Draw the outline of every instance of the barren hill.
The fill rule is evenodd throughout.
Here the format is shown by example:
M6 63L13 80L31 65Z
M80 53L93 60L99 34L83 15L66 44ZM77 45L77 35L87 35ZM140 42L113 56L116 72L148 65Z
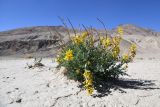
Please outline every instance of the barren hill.
M46 55L48 51L48 55L52 55L51 52L49 52L51 49L53 50L57 48L57 43L58 43L60 39L65 39L65 35L67 35L67 29L61 26L39 26L35 27L32 27L16 29L2 32L0 32L0 55L13 55L17 54L21 55L31 53L40 53L35 55L39 55L46 56L45 53Z

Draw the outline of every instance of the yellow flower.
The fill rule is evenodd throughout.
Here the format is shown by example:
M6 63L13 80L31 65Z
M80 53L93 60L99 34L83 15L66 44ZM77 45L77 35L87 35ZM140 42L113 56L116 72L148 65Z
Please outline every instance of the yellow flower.
M115 36L117 37L113 37L112 40L112 44L115 45L119 45L121 40L121 37Z
M106 48L111 45L110 38L103 39L103 43L102 41L103 44Z
M130 51L135 51L136 49L136 45L134 44L132 44L130 48Z
M65 60L69 61L73 59L73 51L69 49L70 50L66 51L64 60Z
M92 94L94 90L93 87L89 87L88 86L87 91L90 96Z
M85 70L84 74L83 75L86 79L90 79L88 78L92 77L92 75L90 71L89 70Z
M129 55L128 54L124 54L122 57L123 62L124 61L128 61L129 59Z
M120 48L119 45L116 45L112 50L112 54L114 58L118 58L116 57L118 56L120 52Z
M101 45L102 45L105 38L102 36L100 36L99 39Z
M83 38L79 35L76 36L72 38L74 39L72 39L74 43L78 45L82 43L83 43Z
M90 34L87 32L83 32L82 34L82 38L84 39Z
M119 34L120 34L121 37L123 34L123 28L122 27L118 27L118 29L117 29Z
M114 58L117 58L118 54L115 50L114 52L113 50L112 55Z
M104 37L102 36L100 36L100 41L101 43L104 39Z
M89 95L91 95L93 92L94 91L93 86L93 77L90 71L85 69L85 71L83 75L85 79L85 81L83 82L85 85L85 87Z
M92 86L93 80L91 76L90 78L86 79L85 82L85 87Z
M136 45L134 44L132 44L129 50L130 50L131 58L132 59L135 57L136 53Z
M89 41L91 46L94 46L94 42L95 40L93 36L90 36L90 40Z

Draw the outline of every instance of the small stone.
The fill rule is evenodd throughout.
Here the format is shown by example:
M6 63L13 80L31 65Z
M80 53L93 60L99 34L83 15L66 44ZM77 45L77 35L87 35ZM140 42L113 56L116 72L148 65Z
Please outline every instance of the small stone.
M95 107L95 104L93 104L92 107Z
M35 91L35 94L39 93L37 92L39 91Z
M16 101L16 103L21 103L22 99L20 98L19 97Z
M46 86L49 87L50 87L50 86L48 82Z
M14 102L12 101L8 104L12 104Z
M10 94L11 92L12 91L8 91L7 94Z
M14 88L17 90L19 90L19 88Z

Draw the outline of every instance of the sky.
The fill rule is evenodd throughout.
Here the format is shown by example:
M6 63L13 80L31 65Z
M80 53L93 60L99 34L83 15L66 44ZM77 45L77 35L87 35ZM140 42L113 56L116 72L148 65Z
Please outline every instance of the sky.
M132 24L147 28L150 28L157 31L160 31L160 0L0 0L0 31L4 31L6 30L24 27L37 26L53 26L62 25L62 24L58 17L59 16L65 19L68 18L70 19L74 27L78 27L82 25L82 24L89 27L90 26L100 29L104 27L97 21L97 18L101 19L105 24L108 29L114 28L118 25L123 24Z

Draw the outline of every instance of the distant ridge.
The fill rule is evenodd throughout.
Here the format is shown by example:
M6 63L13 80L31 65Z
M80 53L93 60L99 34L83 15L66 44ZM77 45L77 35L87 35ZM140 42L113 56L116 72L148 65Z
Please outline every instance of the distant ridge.
M73 30L65 28L66 27L60 26L34 26L32 27L28 27L15 29L6 31L0 32L0 56L13 55L22 55L30 53L35 54L33 53L38 53L35 55L49 56L53 56L57 50L60 39L62 39L66 42L69 40L67 31L69 30L72 36L73 34L74 36ZM122 44L122 49L125 53L132 42L133 43L137 44L139 53L148 53L153 51L156 52L160 52L160 33L153 30L144 28L131 24L125 24L121 25L118 26L121 26L124 30L124 34ZM114 29L110 30L108 30L108 34L111 36L115 35L117 31L115 27ZM103 29L101 30L97 30L103 34L105 33ZM92 32L94 32L95 35L96 33L95 28ZM79 33L81 31L75 30Z
M49 30L57 30L61 32L63 32L67 30L68 29L62 26L34 26L32 27L28 27L18 28L10 30L0 32L0 35L11 35L12 34L13 35L22 34L40 32L47 32Z

